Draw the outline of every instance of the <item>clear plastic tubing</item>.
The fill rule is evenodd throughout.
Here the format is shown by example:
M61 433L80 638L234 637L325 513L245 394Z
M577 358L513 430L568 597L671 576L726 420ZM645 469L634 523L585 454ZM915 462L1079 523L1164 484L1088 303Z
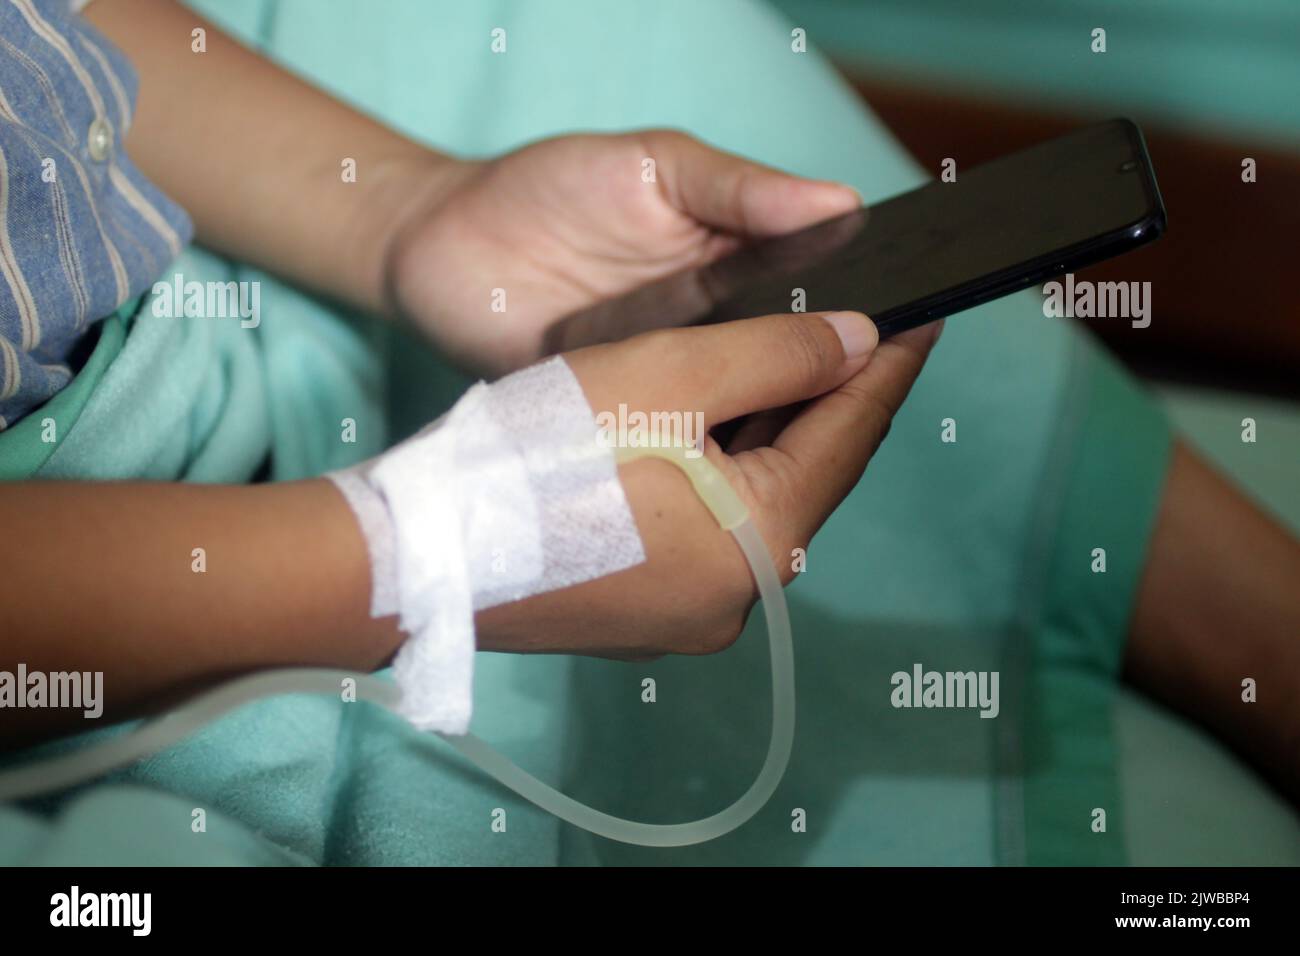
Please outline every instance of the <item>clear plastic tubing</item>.
M793 744L795 700L792 639L784 594L760 535L748 519L732 531L749 562L759 588L768 630L772 667L773 719L767 756L754 782L738 800L714 815L691 822L672 824L653 824L622 819L588 807L548 786L472 734L445 738L468 759L504 785L560 819L605 838L642 846L673 847L704 843L732 831L750 819L771 797L785 772Z
M686 823L655 824L622 819L586 806L539 780L473 734L440 736L491 777L558 818L600 836L630 844L665 848L703 843L730 832L749 820L772 796L786 769L794 740L795 694L792 638L784 592L763 541L741 503L725 480L704 457L690 458L677 448L629 448L618 452L620 462L644 456L659 457L681 468L721 526L732 532L752 571L763 607L770 646L772 681L772 729L766 758L752 785L734 803L709 817ZM285 694L339 695L343 680L354 679L358 698L394 711L400 698L396 685L378 678L332 669L277 669L234 679L196 697L134 731L77 751L0 772L0 800L20 799L65 788L121 767L175 744L230 711L259 698Z

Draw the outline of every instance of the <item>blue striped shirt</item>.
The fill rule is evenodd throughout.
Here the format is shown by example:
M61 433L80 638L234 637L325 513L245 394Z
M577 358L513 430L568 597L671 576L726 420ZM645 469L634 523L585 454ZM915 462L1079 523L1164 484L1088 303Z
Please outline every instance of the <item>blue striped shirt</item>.
M75 373L76 348L93 324L146 290L190 239L193 229L184 211L148 182L127 158L121 146L131 121L138 79L124 55L74 12L79 0L0 0L0 430L9 426L53 396Z

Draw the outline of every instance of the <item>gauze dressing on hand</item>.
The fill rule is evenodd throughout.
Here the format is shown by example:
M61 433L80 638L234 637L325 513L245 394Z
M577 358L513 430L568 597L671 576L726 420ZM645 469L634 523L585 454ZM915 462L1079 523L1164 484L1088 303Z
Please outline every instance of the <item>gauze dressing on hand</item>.
M260 697L293 693L338 694L341 685L354 684L358 698L421 721L463 728L439 732L442 738L492 778L559 818L605 838L646 846L682 846L713 840L746 822L769 800L785 772L793 744L795 702L792 637L784 593L768 552L742 501L713 464L684 447L622 447L613 454L596 441L595 420L568 366L558 358L487 386L476 386L449 414L419 435L357 469L331 476L354 508L370 549L373 575L372 615L398 614L411 636L397 658L407 654L401 690L377 677L327 669L274 669L235 679L199 695L138 729L92 746L0 772L0 800L16 799L65 788L166 748L230 711ZM732 533L754 576L767 625L772 671L772 726L766 758L751 786L732 804L709 817L685 823L652 824L618 818L579 803L523 770L468 730L474 609L590 579L637 563L645 558L614 465L653 456L679 467L721 528ZM476 483L446 463L491 463L491 477ZM490 487L503 492L513 511L491 512L499 504L479 493ZM446 534L451 547L438 556L415 553ZM492 563L494 545L503 543L519 563ZM509 520L535 520L523 538L514 538ZM408 510L420 533L397 532ZM460 588L444 606L434 600L443 587ZM448 495L427 505L434 480ZM540 399L518 408L501 407L534 396ZM477 581L487 560L493 576ZM482 431L463 432L467 422L477 422ZM447 675L437 672L439 662L449 664ZM459 514L455 507L486 510Z
M398 615L400 628L410 636L394 660L394 675L402 695L398 711L419 728L463 735L468 729L471 711L475 611L601 577L643 562L645 554L618 477L613 453L597 441L598 427L580 386L564 359L556 357L487 385L479 382L446 414L416 436L355 469L329 476L348 499L366 538L372 562L372 616Z

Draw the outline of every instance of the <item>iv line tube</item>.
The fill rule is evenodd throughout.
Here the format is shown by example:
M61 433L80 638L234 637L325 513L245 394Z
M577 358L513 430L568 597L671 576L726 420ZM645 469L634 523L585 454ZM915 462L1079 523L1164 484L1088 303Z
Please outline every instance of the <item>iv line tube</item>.
M704 843L727 833L749 820L771 797L786 770L793 742L795 703L792 640L784 594L760 535L748 519L732 531L745 554L758 584L766 619L772 662L773 724L768 750L763 766L748 790L730 806L711 816L687 823L653 824L621 819L581 804L527 773L472 734L444 738L479 768L531 802L563 820L602 837L642 846L673 847Z
M634 449L618 457L625 461L649 453L680 466L720 523L733 534L752 571L763 607L770 646L772 681L772 730L765 762L750 787L733 804L708 817L687 823L655 824L626 820L590 808L537 779L474 735L438 735L494 779L555 816L605 838L643 846L672 847L703 843L728 833L750 819L771 797L786 770L793 743L795 708L792 635L783 589L760 534L728 485L705 458L686 459L668 449L651 450ZM338 694L345 678L356 681L357 697L394 711L400 695L395 685L378 678L332 669L276 669L232 680L198 696L136 730L79 751L0 772L0 800L15 800L59 789L96 777L177 743L220 716L258 698L291 693Z
M339 670L308 668L267 670L229 681L188 700L162 716L144 723L136 730L66 754L0 772L0 800L20 799L69 787L127 765L173 745L227 713L254 700L289 693L339 695L344 679L356 680L357 696L392 710L400 697L397 687L386 680Z

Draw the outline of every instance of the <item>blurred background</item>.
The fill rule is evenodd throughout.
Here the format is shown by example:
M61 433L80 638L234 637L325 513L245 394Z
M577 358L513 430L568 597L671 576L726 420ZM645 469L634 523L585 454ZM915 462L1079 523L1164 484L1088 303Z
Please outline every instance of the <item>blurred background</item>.
M1082 279L1152 281L1153 322L1138 330L1125 323L1091 323L1087 326L1156 391L1186 436L1296 530L1300 529L1300 270L1300 2L1290 0L769 0L831 60L920 162L937 175L943 157L957 158L959 170L1093 121L1122 115L1135 120L1144 131L1168 212L1169 231L1153 245L1079 274ZM1258 442L1242 442L1242 418L1257 422ZM1092 30L1106 30L1106 53L1091 52ZM1243 159L1255 159L1257 182L1242 182Z

